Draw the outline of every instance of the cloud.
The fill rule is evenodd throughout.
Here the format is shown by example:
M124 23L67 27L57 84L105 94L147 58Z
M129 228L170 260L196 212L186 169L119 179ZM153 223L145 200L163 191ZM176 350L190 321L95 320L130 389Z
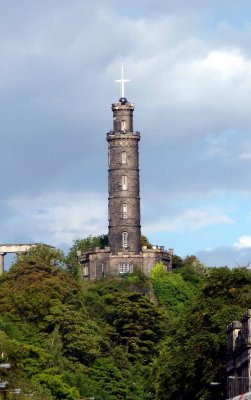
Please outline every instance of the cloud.
M222 210L216 208L210 207L202 209L189 209L181 211L176 210L169 213L166 209L166 215L162 216L158 208L159 215L157 221L147 221L143 229L151 233L161 231L172 232L198 230L205 227L213 225L224 224L230 224L234 221Z
M5 222L4 227L4 232L11 228L11 224L15 223L16 234L25 237L30 237L33 242L43 242L59 246L70 246L74 239L88 236L90 234L94 235L106 232L106 224L107 216L105 200L98 193L84 192L76 192L78 193L60 192L43 193L39 195L16 196L9 199L8 204L12 215L12 219ZM0 238L3 242L3 233Z
M239 155L239 158L245 160L251 160L251 151L247 151L249 152L244 152Z
M126 77L133 79L126 89L127 98L136 103L134 127L142 132L140 147L141 189L144 219L143 224L144 231L198 232L197 244L201 243L198 234L207 227L226 227L219 242L232 244L229 238L229 226L238 227L241 235L241 219L237 212L233 219L229 214L230 205L238 211L243 197L251 188L250 162L251 136L250 104L251 100L251 67L249 1L241 1L241 6L232 0L208 0L204 1L162 0L156 4L151 1L141 2L103 2L96 0L88 3L78 0L70 4L67 0L36 2L11 0L7 2L1 1L0 28L0 80L1 196L0 203L1 241L44 241L52 244L71 243L74 238L92 233L102 233L107 230L107 149L105 134L112 126L110 103L119 98L119 89L114 82L120 72L120 64L124 60ZM225 195L225 205L221 201L221 194Z
M233 49L229 51L225 50L215 50L211 52L201 64L201 68L216 73L216 77L221 80L225 80L230 79L243 72L247 68L250 73L250 62L247 63L243 56L237 51Z
M200 251L196 254L200 260L204 263L209 266L222 266L227 265L228 267L249 266L251 263L251 236L241 236L233 245L229 246L221 246L210 249Z
M235 242L233 246L237 249L239 250L243 249L247 249L250 248L251 250L251 236L241 236L236 243Z
M244 252L234 247L230 246L222 246L209 250L202 250L196 253L196 256L206 265L210 267L217 267L224 266L233 267L250 266L251 262L251 248L246 248Z

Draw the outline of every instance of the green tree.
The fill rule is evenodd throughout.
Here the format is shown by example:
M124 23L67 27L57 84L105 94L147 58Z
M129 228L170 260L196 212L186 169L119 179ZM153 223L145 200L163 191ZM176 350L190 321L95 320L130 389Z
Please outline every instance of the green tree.
M48 247L38 246L26 255L19 257L1 285L0 296L0 307L1 313L0 326L4 331L0 347L12 365L16 376L23 376L25 381L35 382L35 386L47 388L48 399L52 397L60 399L77 399L79 395L78 390L70 385L74 380L68 379L73 368L76 374L80 375L79 370L83 375L83 370L78 366L86 364L91 365L100 354L106 340L97 322L91 319L84 303L81 287L63 268L64 264L60 253Z
M178 269L183 267L183 262L182 258L177 255L174 254L172 257L172 268L175 269L173 270Z
M87 311L84 307L76 307L72 304L63 304L54 306L50 309L50 313L45 318L46 330L54 332L56 328L60 334L62 342L62 351L64 355L72 360L76 360L86 365L90 365L97 357L101 355L101 350L104 340L104 338L97 323L89 318Z
M39 374L35 377L35 381L49 389L51 393L54 397L54 399L61 400L76 400L80 399L80 395L78 390L77 389L70 386L66 383L63 381L63 377L60 375L52 374L44 372Z
M68 254L66 258L67 269L75 279L79 280L80 278L80 264L78 260L77 253L78 251L85 252L91 250L92 250L96 247L98 247L102 249L106 246L108 245L108 235L101 235L95 236L89 235L87 238L79 239L74 240L73 244L69 250Z
M14 315L16 319L26 323L31 322L41 323L43 319L49 312L50 308L59 302L65 303L76 302L76 299L81 297L80 287L71 276L57 265L62 265L63 261L62 253L47 246L39 245L17 259L1 286L0 297L0 313L7 315Z
M93 386L94 388L93 392L92 392L97 400L140 400L141 389L138 385L137 378L137 374L131 375L130 371L120 368L115 365L114 361L111 357L101 358L96 361L91 369L90 373L90 377L93 382L95 382Z
M169 337L163 345L161 354L155 367L155 380L156 400L188 400L192 398L201 399L213 399L214 395L210 388L210 381L226 382L226 326L233 320L238 319L251 301L251 272L244 268L231 270L227 268L210 269L210 273L199 294L185 311L178 319L172 321L169 328ZM222 384L218 396L219 400L227 397Z
M20 342L14 339L10 339L6 333L0 330L0 346L1 362L6 363L10 363L10 369L6 370L2 369L0 371L0 380L6 380L9 382L8 386L10 391L13 388L20 388L21 390L20 399L25 399L27 394L32 393L35 395L38 400L43 399L51 400L52 398L49 392L43 389L41 386L31 382L30 377L33 374L47 367L50 357L44 350L35 346ZM29 377L29 375L32 370L32 373Z
M103 248L108 245L108 235L104 235L93 236L91 235L86 238L74 240L73 244L70 249L68 255L72 255L76 257L76 255L77 251L81 251L83 252L87 251L92 250L96 247Z
M151 272L151 276L152 282L156 297L161 305L165 306L167 310L175 315L179 315L184 309L188 301L190 301L194 298L197 293L195 286L190 282L184 280L182 274L180 273L171 274L165 270L162 261L153 268Z
M152 248L152 244L150 243L148 239L145 235L141 235L141 246L147 246L148 249L151 249Z
M183 261L183 267L191 267L199 274L201 278L207 278L207 277L209 274L209 269L202 263L200 261L196 256L192 255L188 255Z
M122 280L120 285L121 289L125 290L129 292L135 292L143 294L147 296L150 296L152 292L152 286L149 277L144 274L141 268L136 265L135 265L132 273L125 275Z
M113 294L111 293L104 296L105 308L105 316L106 322L112 326L115 330L111 337L112 341L117 345L122 345L125 349L130 361L134 362L140 360L143 364L149 362L152 356L156 354L157 351L156 346L163 336L164 330L163 320L164 316L150 301L150 300L138 293L119 293Z

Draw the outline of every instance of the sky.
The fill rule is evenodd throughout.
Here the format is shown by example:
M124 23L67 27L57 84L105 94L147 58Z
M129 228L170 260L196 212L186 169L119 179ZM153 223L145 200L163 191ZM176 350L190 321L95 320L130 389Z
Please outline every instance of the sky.
M175 249L174 253L182 257L193 253L205 264L211 266L247 266L251 261L251 5L250 0L175 0L105 0L42 0L0 0L0 169L1 173L0 200L0 243L47 243L67 252L75 239L107 233L107 151L106 134L112 127L111 103L118 101L121 91L115 80L120 78L121 63L124 63L125 77L131 80L125 87L126 98L135 104L134 129L141 132L140 159L142 232L152 243Z

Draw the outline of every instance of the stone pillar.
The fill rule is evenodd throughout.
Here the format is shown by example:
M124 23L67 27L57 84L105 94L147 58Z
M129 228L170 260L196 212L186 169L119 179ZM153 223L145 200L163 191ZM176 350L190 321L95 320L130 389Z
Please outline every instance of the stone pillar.
M2 275L4 271L4 256L7 254L5 253L0 253L0 275Z

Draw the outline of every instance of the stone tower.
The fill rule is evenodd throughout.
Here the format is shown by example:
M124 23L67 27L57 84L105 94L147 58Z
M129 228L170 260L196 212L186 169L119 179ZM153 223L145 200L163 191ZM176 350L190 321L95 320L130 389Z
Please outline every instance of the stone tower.
M107 133L106 137L108 144L108 217L109 221L108 234L109 246L102 248L95 248L86 252L77 251L77 255L81 265L81 277L85 280L90 280L103 277L109 275L121 275L133 272L136 267L141 269L145 274L149 275L151 270L157 262L162 261L167 271L171 271L172 267L171 263L172 253L172 249L166 251L163 246L141 247L140 205L139 162L138 146L140 139L140 132L133 132L133 120L134 104L127 101L124 92L124 83L128 81L124 78L122 65L122 70L121 79L116 81L121 83L121 97L118 102L112 104L113 118L113 130Z
M108 206L108 214L109 224L108 231L109 243L112 253L116 254L120 251L129 251L139 255L141 250L140 239L141 235L140 218L139 172L139 166L138 145L140 138L140 132L133 132L133 117L134 105L128 101L124 96L116 103L112 104L113 118L113 131L107 132L108 150L108 189L109 193Z

